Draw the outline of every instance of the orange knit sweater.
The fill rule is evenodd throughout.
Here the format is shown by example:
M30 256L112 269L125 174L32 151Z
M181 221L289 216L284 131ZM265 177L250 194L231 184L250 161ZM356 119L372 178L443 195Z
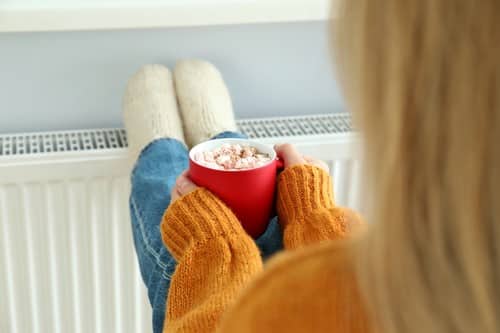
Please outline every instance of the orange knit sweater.
M325 332L370 332L366 311L359 294L352 264L352 253L342 242L328 241L343 238L349 235L353 226L360 224L360 218L350 210L335 206L330 176L319 168L304 165L288 168L279 176L277 208L280 222L283 229L285 251L263 268L261 257L253 240L247 235L230 209L206 189L199 189L174 202L165 213L161 228L164 242L177 261L178 266L172 279L167 302L165 332Z

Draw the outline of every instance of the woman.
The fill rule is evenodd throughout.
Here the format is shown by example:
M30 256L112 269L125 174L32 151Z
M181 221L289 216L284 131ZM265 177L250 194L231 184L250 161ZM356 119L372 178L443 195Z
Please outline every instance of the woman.
M286 251L263 268L257 246L242 230L231 211L206 190L196 188L183 173L175 185L172 178L155 179L158 161L169 156L184 163L169 169L178 172L185 168L185 148L178 141L157 138L181 136L181 128L160 131L140 116L149 107L159 107L151 93L133 108L125 101L126 126L136 151L147 145L141 154L133 177L132 208L143 221L159 220L167 201L165 190L172 188L172 203L164 215L161 228L164 242L178 262L170 284L164 332L326 332L496 332L500 331L500 211L500 149L496 146L500 139L500 4L497 0L474 1L470 0L350 0L345 3L341 19L334 23L338 66L346 98L364 138L366 179L364 192L369 204L367 217L371 225L357 237L334 241L349 235L360 220L355 214L334 204L329 178L319 161L307 161L289 145L276 147L287 165L278 182L278 216L284 233L283 240ZM196 65L192 64L175 73L176 88L187 138L192 137L195 120L215 119L230 108L210 109L214 104L203 102L220 93L221 85L210 85L214 90L191 83L210 80L184 80L204 70L183 74ZM136 244L158 255L141 261L143 272L148 277L147 264L167 275L174 269L173 259L161 267L157 264L169 256L161 247L158 232L151 232L152 241L146 244L136 237ZM158 280L153 277L148 280L150 293ZM141 197L147 202L134 207L134 199ZM141 127L149 135L133 135ZM216 130L234 130L231 123ZM214 134L209 125L203 133ZM169 126L175 112L169 111ZM271 231L268 235L272 240L278 235Z

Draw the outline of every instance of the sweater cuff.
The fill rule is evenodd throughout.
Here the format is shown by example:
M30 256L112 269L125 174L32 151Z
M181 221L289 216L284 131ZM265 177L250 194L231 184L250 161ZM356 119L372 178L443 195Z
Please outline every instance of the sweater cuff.
M297 165L286 169L280 175L278 181L278 188L277 209L280 221L284 225L296 220L301 220L310 213L315 210L323 208L334 208L334 201L332 180L329 174L323 169L309 165Z
M235 234L239 234L246 235L239 221L232 211L219 199L209 191L203 188L199 188L194 191L180 198L170 205L163 217L161 225L162 240L176 260L180 259L189 247L219 237L228 237Z

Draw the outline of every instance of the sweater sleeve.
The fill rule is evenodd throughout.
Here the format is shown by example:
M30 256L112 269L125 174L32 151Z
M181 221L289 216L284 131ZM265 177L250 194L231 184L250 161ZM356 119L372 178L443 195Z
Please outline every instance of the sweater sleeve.
M217 328L221 315L232 303L236 295L247 285L251 278L262 270L262 261L258 250L253 240L245 233L236 217L229 208L208 190L200 188L176 201L166 211L161 225L162 239L179 264L172 278L168 297L164 332L212 332Z
M298 165L286 169L280 176L278 182L278 192L277 207L280 223L284 231L284 245L286 249L293 249L328 240L342 239L347 237L362 224L360 216L350 209L336 206L334 200L332 181L330 175L322 169L314 166L306 165Z

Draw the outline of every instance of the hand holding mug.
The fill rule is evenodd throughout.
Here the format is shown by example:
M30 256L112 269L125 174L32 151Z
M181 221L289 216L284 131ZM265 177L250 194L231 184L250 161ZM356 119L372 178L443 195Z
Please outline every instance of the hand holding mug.
M181 197L190 193L198 188L191 180L188 175L188 169L181 174L179 176L176 181L175 185L172 190L171 195L171 203L172 203Z
M184 195L188 194L200 186L207 188L225 202L235 213L248 233L255 238L262 234L265 230L272 214L277 172L284 166L285 168L304 164L313 165L323 169L328 172L329 168L325 162L300 154L293 145L289 144L276 145L274 150L267 146L259 143L241 139L220 139L206 142L198 145L190 151L190 170L182 173L178 178L171 194L172 202ZM262 153L267 154L270 158L270 162L265 165L256 168L244 170L219 170L209 168L195 161L194 157L197 152L211 150L223 143L238 144L247 144L257 148Z
M324 170L329 174L329 167L324 161L320 160L307 156L305 156L299 153L294 145L287 143L283 144L278 144L274 146L276 152L279 159L283 161L285 168L291 167L297 165L312 165L320 168Z

